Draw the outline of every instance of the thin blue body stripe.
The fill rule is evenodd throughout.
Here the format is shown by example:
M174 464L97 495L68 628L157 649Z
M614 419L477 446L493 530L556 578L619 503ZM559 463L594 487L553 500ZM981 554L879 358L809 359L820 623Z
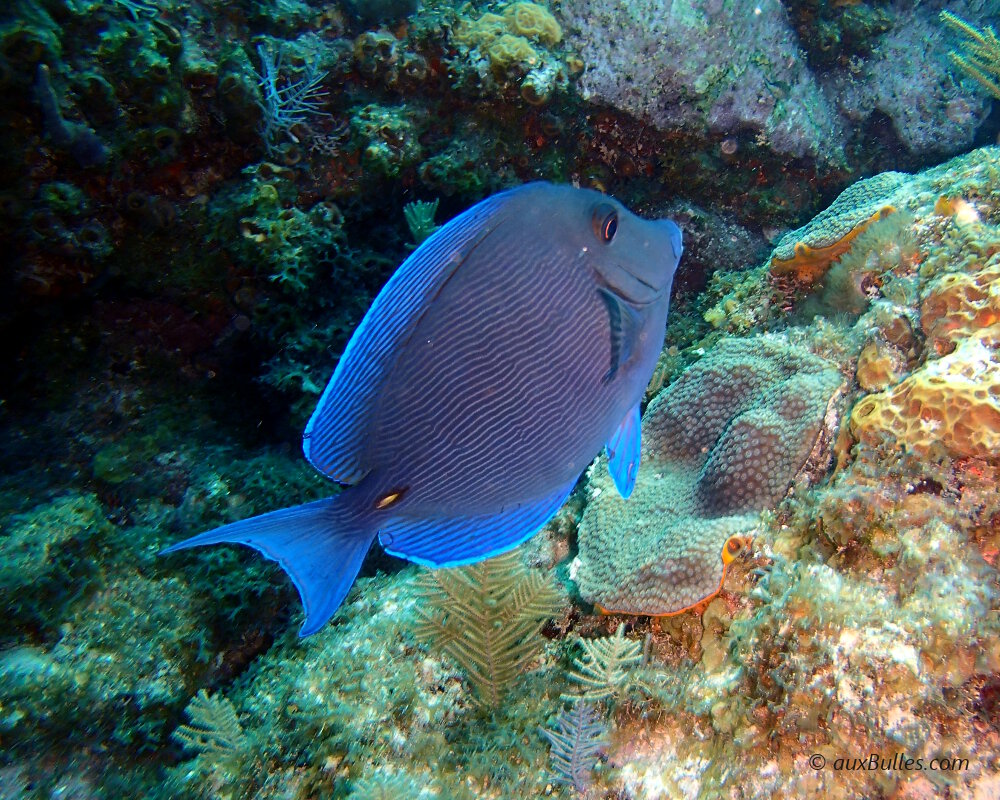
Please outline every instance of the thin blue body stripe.
M359 459L367 439L371 403L378 390L382 374L398 353L400 338L426 305L428 294L458 266L454 258L473 241L490 230L487 221L503 207L510 195L525 189L521 187L495 196L460 215L439 230L404 262L383 288L350 341L304 432L303 449L306 456L318 470L337 480L352 483L360 479L366 469Z

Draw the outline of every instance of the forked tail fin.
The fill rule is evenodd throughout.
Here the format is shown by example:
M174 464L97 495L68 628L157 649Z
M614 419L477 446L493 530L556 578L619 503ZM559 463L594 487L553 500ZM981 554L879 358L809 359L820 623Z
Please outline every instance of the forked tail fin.
M316 633L335 612L347 594L356 577L376 532L365 525L364 519L347 503L346 492L333 497L256 516L200 534L164 549L161 554L197 546L225 543L235 543L252 547L281 565L297 588L305 611L305 620L298 634L303 637Z

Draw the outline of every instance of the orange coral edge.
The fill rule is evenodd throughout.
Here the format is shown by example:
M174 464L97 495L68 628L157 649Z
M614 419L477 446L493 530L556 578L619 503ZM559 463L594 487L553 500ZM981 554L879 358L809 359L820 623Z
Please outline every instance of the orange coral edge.
M661 618L675 616L708 604L715 597L721 592L730 564L750 547L752 536L736 535L728 538L722 549L723 572L716 590L692 604L673 611L656 614L619 610L609 610L599 604L594 604L600 615L608 615L621 614L633 616L643 616Z
M794 247L794 254L789 260L772 257L770 271L776 275L789 275L804 283L812 283L823 276L831 264L850 249L854 239L870 225L896 211L894 206L888 205L881 208L869 218L861 222L842 238L827 246L814 248L803 242L797 242Z

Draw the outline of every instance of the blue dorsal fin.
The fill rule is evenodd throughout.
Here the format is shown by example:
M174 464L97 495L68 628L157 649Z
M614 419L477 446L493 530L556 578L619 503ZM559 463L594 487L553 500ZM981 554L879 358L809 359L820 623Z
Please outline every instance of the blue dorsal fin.
M369 438L370 411L379 391L382 376L392 367L401 345L405 343L427 304L461 265L469 253L496 225L502 209L513 195L525 186L496 195L474 206L439 229L403 262L378 295L348 344L303 434L303 452L317 470L336 481L353 486L368 472L362 457Z
M602 380L606 383L613 379L621 366L629 360L636 345L641 323L636 312L631 306L624 302L614 292L602 287L599 291L605 303L609 315L611 352L609 369Z
M563 504L575 485L575 481L548 496L531 504L489 515L461 517L443 520L430 520L397 518L385 526L379 533L379 542L387 552L430 567L457 566L476 562L500 554L517 546L535 534L556 512Z
M638 403L627 413L606 445L609 471L620 494L625 500L629 497L634 487L641 455L641 421Z
M365 519L352 509L342 495L268 513L226 525L190 538L164 549L161 555L196 546L224 543L242 544L253 548L279 564L289 576L299 593L305 612L305 619L299 633L303 637L318 631L339 607L354 581L375 534L365 523Z

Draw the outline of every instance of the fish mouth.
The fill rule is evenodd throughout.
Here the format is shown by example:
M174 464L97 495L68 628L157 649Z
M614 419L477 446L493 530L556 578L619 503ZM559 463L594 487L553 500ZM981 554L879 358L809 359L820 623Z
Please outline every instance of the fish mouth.
M607 289L634 307L641 308L655 303L663 297L666 287L662 286L657 287L620 264L615 263L612 270L600 273L601 281Z

